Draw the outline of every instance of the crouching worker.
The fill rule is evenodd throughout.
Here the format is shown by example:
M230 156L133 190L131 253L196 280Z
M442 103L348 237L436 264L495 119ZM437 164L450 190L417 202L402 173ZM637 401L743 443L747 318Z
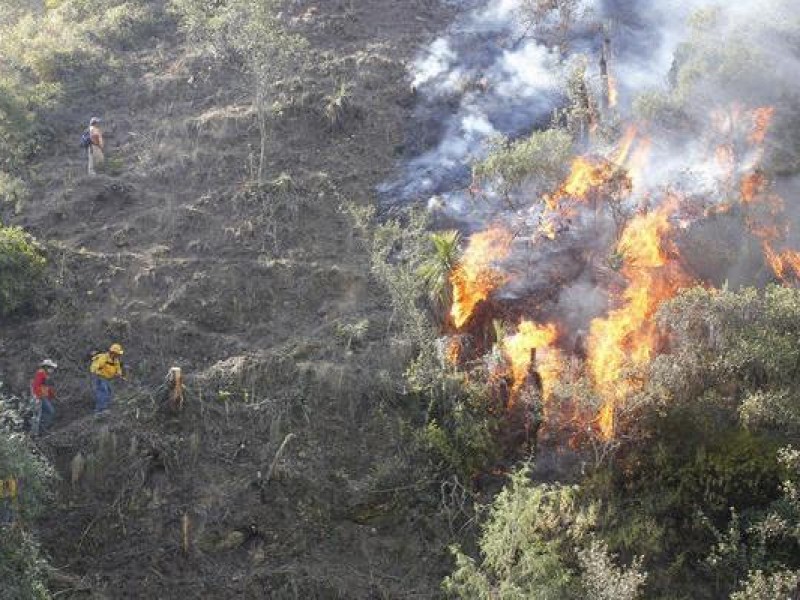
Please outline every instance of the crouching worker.
M33 416L31 426L31 435L37 436L47 430L53 422L55 414L55 409L53 403L55 396L55 389L50 383L50 379L57 366L55 362L49 359L46 359L42 361L31 382L31 392L33 407Z
M90 367L90 371L92 378L92 386L95 397L95 414L101 413L107 409L112 399L113 393L110 381L116 378L124 379L122 368L121 357L123 354L123 349L119 343L113 343L107 352L93 354Z

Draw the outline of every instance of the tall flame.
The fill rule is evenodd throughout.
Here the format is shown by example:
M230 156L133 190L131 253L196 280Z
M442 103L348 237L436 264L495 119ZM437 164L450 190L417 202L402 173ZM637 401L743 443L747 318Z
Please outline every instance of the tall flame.
M791 249L787 249L781 252L776 252L769 242L763 242L763 248L766 260L777 277L782 281L788 281L790 273L796 279L800 279L800 252Z
M759 170L742 177L741 188L742 201L749 204L754 202L765 187L766 183L766 178Z
M506 276L492 265L508 256L513 236L509 231L501 227L495 227L472 235L459 263L450 276L453 293L453 300L450 313L456 328L461 328L466 324L478 304L506 281Z
M599 424L602 435L607 438L613 437L615 406L633 388L633 384L622 375L625 364L643 365L651 360L658 342L658 333L652 317L662 302L674 296L682 285L683 277L676 277L663 271L668 259L664 251L664 244L672 228L668 220L672 202L658 210L634 217L624 230L618 248L626 256L623 271L628 283L621 297L621 306L611 311L607 317L593 320L590 327L588 351L588 362L591 376L604 401L599 418Z

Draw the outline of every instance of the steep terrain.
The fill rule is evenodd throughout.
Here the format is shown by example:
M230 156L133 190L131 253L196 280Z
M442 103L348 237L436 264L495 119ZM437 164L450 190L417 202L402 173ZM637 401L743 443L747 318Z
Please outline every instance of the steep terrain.
M340 205L373 203L375 187L390 176L403 145L412 95L404 63L449 20L449 9L436 2L346 1L293 2L283 21L310 41L306 61L286 76L269 146L267 184L251 185L259 140L246 80L236 64L213 63L195 53L166 13L161 27L127 51L113 87L59 109L55 141L35 164L35 191L21 213L9 219L48 243L54 290L44 292L41 314L3 328L0 369L14 388L23 390L36 362L46 355L58 361L58 414L54 431L40 442L62 475L57 495L39 531L45 549L64 576L62 597L131 598L432 597L442 576L441 541L423 506L437 501L415 477L393 414L394 383L405 349L385 347L391 316L369 275L368 258ZM111 415L93 418L85 354L114 340L124 344L131 381L120 385ZM89 179L76 141L82 122L94 113L104 117L109 162L105 174ZM188 404L180 417L163 414L157 388L171 365L180 365L188 375ZM342 85L348 93L340 121L326 119L325 105Z

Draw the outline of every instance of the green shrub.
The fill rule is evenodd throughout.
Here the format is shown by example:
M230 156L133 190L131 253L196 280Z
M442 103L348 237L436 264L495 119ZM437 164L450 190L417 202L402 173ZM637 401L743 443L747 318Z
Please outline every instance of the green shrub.
M55 473L48 462L38 454L30 440L22 434L0 431L0 479L16 478L18 485L18 495L14 510L14 526L0 525L0 598L11 600L44 600L51 597L46 586L46 563L40 554L37 543L26 528L44 509L50 495L49 485Z
M566 131L559 129L550 129L533 132L529 137L514 141L503 139L497 141L491 153L482 161L473 165L473 173L476 178L493 180L504 195L508 196L523 185L535 185L542 189L553 189L565 176L568 168L569 160L573 153L573 144L571 136Z
M42 291L45 260L41 247L27 234L20 227L4 227L0 224L0 316L7 316L34 308L38 294Z
M42 557L35 539L25 530L21 528L4 528L0 527L0 596L5 600L48 600L52 597L46 587L46 562Z
M694 403L700 397L716 397L714 404L738 416L743 424L753 429L785 435L800 434L800 412L797 388L798 366L800 362L800 290L774 285L760 291L752 288L739 291L695 289L688 290L662 308L659 314L660 324L670 332L671 352L657 359L651 368L650 387L652 392L666 397L670 403Z
M531 482L528 470L523 469L513 475L509 483L493 502L479 542L481 557L479 561L467 556L459 548L452 548L457 563L454 572L444 582L444 588L453 597L459 598L520 600L532 598L543 600L632 600L639 598L646 576L641 570L641 558L634 559L629 567L619 567L604 542L592 534L596 521L596 505L582 503L580 489L576 486L537 484Z
M19 213L23 205L29 196L29 191L25 182L21 179L4 172L0 170L0 202L5 202L14 205L15 212Z

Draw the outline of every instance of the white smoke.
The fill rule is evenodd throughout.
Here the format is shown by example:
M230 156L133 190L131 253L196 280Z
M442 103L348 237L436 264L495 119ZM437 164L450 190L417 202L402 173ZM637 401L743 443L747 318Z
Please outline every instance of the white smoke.
M527 42L520 50L504 52L498 63L499 77L496 81L491 82L499 95L514 98L528 98L533 99L552 92L558 88L560 71L557 58L551 51L534 42Z
M433 42L427 51L415 64L415 69L412 86L416 88L440 77L444 74L450 72L454 63L456 62L457 56L450 47L448 40L445 38L440 38Z

